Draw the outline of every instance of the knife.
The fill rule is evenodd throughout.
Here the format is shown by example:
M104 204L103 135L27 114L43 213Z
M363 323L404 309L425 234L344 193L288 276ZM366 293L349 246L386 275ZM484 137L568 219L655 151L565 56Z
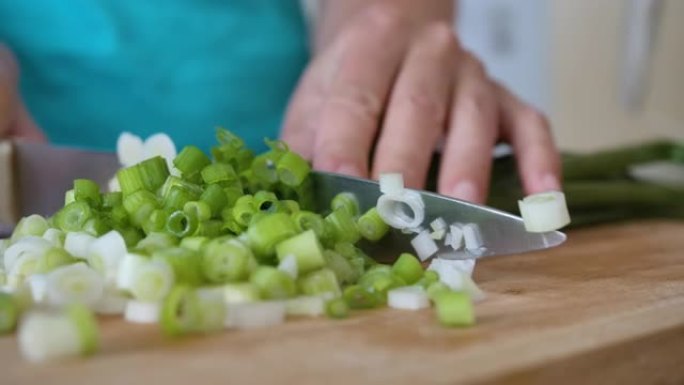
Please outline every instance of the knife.
M35 143L13 141L0 143L0 216L0 223L7 231L23 216L34 214L50 216L64 205L64 193L72 187L73 179L84 178L92 179L105 188L120 166L115 153ZM441 216L447 223L474 223L478 225L484 247L471 254L460 253L460 257L482 257L523 253L558 246L567 239L563 232L533 233L527 232L520 217L496 209L451 198L433 192L414 190L419 192L425 204L426 223ZM381 194L378 182L332 173L313 171L311 177L314 190L315 209L321 212L327 210L333 197L342 191L353 192L358 199L361 211L365 211L375 206ZM360 247L378 260L395 257L400 253L414 250L409 242L415 235L393 229L379 242L361 242ZM440 254L454 251L442 241L438 241Z

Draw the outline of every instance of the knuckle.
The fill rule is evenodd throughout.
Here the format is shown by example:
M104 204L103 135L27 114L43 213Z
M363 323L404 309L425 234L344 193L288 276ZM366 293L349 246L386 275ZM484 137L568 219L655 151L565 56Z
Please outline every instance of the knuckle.
M493 113L494 107L494 102L492 93L488 89L487 87L481 86L479 87L463 97L459 101L459 106L462 112L471 115L488 115Z
M457 47L456 38L452 27L445 23L432 23L424 29L420 37L421 43L437 51L441 52L454 51Z
M392 33L401 28L405 23L405 17L396 6L391 4L391 2L379 2L368 7L364 14L364 21L373 29L375 33Z
M408 111L416 115L422 116L428 119L432 125L437 126L442 124L443 119L446 114L446 106L443 100L440 99L435 95L429 92L412 91L404 97L400 99L399 106L400 110Z
M329 107L349 113L365 121L370 120L374 121L380 118L382 110L382 101L370 90L361 86L348 84L338 88L330 94L328 101Z

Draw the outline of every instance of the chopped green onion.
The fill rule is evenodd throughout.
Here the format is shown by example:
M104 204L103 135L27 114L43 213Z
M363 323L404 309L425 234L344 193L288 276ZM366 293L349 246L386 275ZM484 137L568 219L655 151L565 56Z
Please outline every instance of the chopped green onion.
M250 249L236 239L228 236L214 239L206 243L203 251L201 264L204 275L209 282L216 283L224 283L242 281L247 280L251 272L252 268L256 263Z
M173 247L178 245L178 238L172 235L167 233L157 232L151 232L144 238L138 242L135 248L136 250L148 255L150 255L156 251L165 249Z
M129 215L132 223L139 226L143 224L150 216L154 210L159 206L156 195L151 192L146 190L139 190L125 197L123 201L123 205L126 211Z
M229 307L225 325L227 327L239 329L253 329L273 326L281 324L285 321L286 311L285 305L283 301L260 301L256 302L235 304Z
M189 236L191 237L186 237L182 239L180 243L180 247L199 252L203 249L205 245L209 242L209 238L205 236Z
M206 188L200 197L200 200L208 205L211 211L211 217L216 217L220 215L221 211L228 203L228 198L224 190L220 185L216 184L209 184Z
M430 300L424 288L420 286L407 286L393 289L388 292L388 296L387 303L390 308L406 310L417 310L429 307L430 305Z
M175 286L163 302L160 317L160 322L162 330L166 335L173 336L178 336L196 331L202 320L200 301L195 290L188 286Z
M99 236L111 230L111 226L103 219L99 217L92 217L85 223L83 227L83 231L88 233L94 236Z
M249 225L253 216L257 210L254 204L254 197L251 195L245 195L239 198L238 198L233 207L231 213L233 219L240 225L245 227Z
M74 303L79 303L88 306L93 306L99 301L103 294L104 288L104 280L102 276L84 263L77 263L56 268L47 275L46 292L48 303L59 306Z
M169 209L180 210L189 202L193 201L197 197L190 190L179 185L175 185L170 187L167 194L165 196L164 202L164 207Z
M286 306L286 314L290 316L307 316L312 317L319 316L325 313L326 305L325 299L321 296L300 296L294 298L288 299L285 304Z
M77 201L82 201L88 203L91 207L95 208L100 206L102 202L102 197L100 193L100 189L99 185L95 182L91 180L87 179L77 179L73 182L74 190L74 199Z
M123 193L119 191L120 192L109 192L102 194L102 208L111 208L122 205L123 199Z
M422 277L416 284L421 286L427 289L430 285L434 283L439 281L439 276L437 272L433 270L428 270L423 272L423 276Z
M326 304L325 311L329 318L340 319L347 318L349 314L349 307L346 301L342 298L336 298L329 300Z
M54 228L49 228L43 233L42 238L50 242L54 246L58 247L62 247L64 243L65 237L65 233L61 230ZM0 254L4 253L3 252L2 247L0 247Z
M90 248L92 244L96 239L95 237L87 233L83 232L68 232L65 238L64 248L68 253L77 258L83 259L87 259L89 255Z
M277 245L281 242L295 235L296 231L294 224L290 216L284 213L272 213L251 224L247 230L247 234L250 246L257 257L263 260L273 256Z
M324 218L326 223L329 227L330 235L334 238L335 243L342 242L356 243L360 238L359 230L354 219L347 209L337 209Z
M143 230L148 234L153 233L157 233L164 230L169 217L172 212L168 209L155 209L146 220L142 223Z
M290 151L286 151L278 160L276 170L278 178L284 185L291 186L299 186L304 181L311 171L311 167L308 161L307 161L297 153Z
M343 297L342 297L347 305L352 309L372 309L381 306L384 302L383 296L371 291L364 287L357 285L351 285L344 289Z
M197 289L196 293L200 315L200 321L195 329L198 332L208 333L223 330L225 321L227 314L227 307L225 302L223 289L220 287L212 287L210 288L203 288Z
M341 295L341 289L334 272L327 268L323 268L309 273L298 280L299 289L303 294L310 295L329 295L333 297L337 297Z
M347 259L338 253L332 250L324 250L323 254L326 261L326 266L334 272L339 282L344 285L345 284L356 282L360 275L358 273Z
M71 264L77 262L78 260L71 256L67 251L60 247L53 247L44 252L44 253L39 260L36 268L36 272L41 273L47 273L55 269L55 268Z
M134 166L132 166L138 170L138 176L142 183L142 188L151 192L156 192L164 183L169 175L169 170L166 160L160 156L156 156L151 158L150 158L143 161ZM119 178L120 185L124 196L135 191L128 188L124 187L124 180Z
M209 220L211 217L211 210L210 206L206 203L202 201L191 201L186 203L183 207L183 211L196 217L198 221L203 222Z
M135 299L145 302L154 302L161 301L171 289L174 283L174 279L173 270L166 261L160 260L149 260L141 264L132 272L131 285L129 290Z
M174 158L173 163L176 168L181 171L182 175L192 177L192 175L200 173L202 169L210 164L211 160L206 156L204 152L197 147L192 145L189 145L184 147L178 155Z
M158 193L165 205L173 208L180 209L188 201L200 199L199 198L203 191L201 186L187 181L175 176L169 176L160 189ZM175 188L182 190L182 192L175 192L180 197L170 197L171 190Z
M47 220L43 217L39 215L34 214L21 218L16 225L10 238L11 242L15 242L21 238L25 236L43 236L49 227Z
M198 228L195 235L198 236L208 237L211 238L223 235L225 234L224 227L224 223L220 220L206 220L199 223Z
M260 266L252 275L250 278L250 282L258 288L262 298L269 299L284 299L292 297L295 295L297 290L294 279L286 273L271 266Z
M17 305L14 299L10 294L0 291L0 335L1 335L13 332L15 328L19 318L19 310Z
M247 282L242 283L233 283L222 285L224 295L224 299L227 304L233 304L253 302L259 301L260 299L259 289L254 284Z
M271 212L275 211L278 201L277 196L273 193L269 191L264 191L262 190L255 193L253 197L254 197L253 205L256 210L260 211L264 211Z
M156 302L147 302L136 300L128 300L125 306L124 313L124 318L127 322L142 324L154 324L158 322L160 317L160 303Z
M294 221L297 232L303 232L307 230L313 230L318 238L321 239L325 236L326 228L324 220L322 216L316 213L309 211L302 210L292 214L293 221Z
M92 209L90 207L87 203L75 201L65 206L56 213L55 218L55 223L58 228L66 232L77 231L81 231L86 223L93 215Z
M155 251L152 255L152 259L157 260L164 260L172 267L174 274L176 284L194 285L198 285L204 282L201 266L201 258L198 252L180 247L173 247Z
M216 163L205 166L202 170L201 173L202 178L205 183L210 184L216 183L217 184L226 185L238 180L238 176L232 166L228 164L222 163Z
M65 206L75 201L75 193L73 189L72 189L65 191L64 204Z
M404 280L407 285L412 285L420 280L424 274L424 270L419 260L413 255L409 253L402 253L392 267L392 272Z
M442 294L445 293L451 292L451 289L447 285L443 283L438 281L433 283L428 286L427 287L427 292L428 296L433 302L436 301L437 297Z
M172 213L168 218L166 225L166 231L175 236L180 238L194 234L198 226L198 221L196 215L191 212L185 212L180 210Z
M342 192L333 197L331 204L331 208L333 212L339 209L345 210L353 217L359 216L360 209L358 199L354 193L348 192Z
M296 259L299 274L304 274L318 269L325 266L325 260L321 246L313 230L309 230L304 232L283 240L275 246L278 260L281 261L289 255L293 255Z
M255 181L270 184L275 184L278 180L278 174L276 165L281 153L272 151L268 151L255 157L251 165L251 170L254 180Z
M459 292L447 292L436 295L435 302L437 318L442 325L449 326L472 326L475 322L475 316L471 300L467 294Z
M386 235L389 230L389 226L382 219L378 213L377 208L373 207L361 216L357 221L358 228L361 235L364 238L371 241L377 241Z

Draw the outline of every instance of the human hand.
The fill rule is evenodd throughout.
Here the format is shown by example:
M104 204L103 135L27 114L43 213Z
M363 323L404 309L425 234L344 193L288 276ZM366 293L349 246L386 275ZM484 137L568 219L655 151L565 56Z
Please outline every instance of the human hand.
M45 140L44 136L28 113L19 96L17 90L18 74L18 65L14 57L7 47L0 43L0 139L9 138L21 138L31 140Z
M317 53L304 74L290 103L281 136L291 147L313 161L313 168L375 179L383 172L401 172L408 187L423 188L434 149L440 143L443 153L439 172L438 191L443 194L482 204L486 199L492 161L492 149L498 141L510 142L515 152L526 193L560 189L560 160L546 118L488 77L481 63L471 54L461 47L453 31L450 15L443 19L432 17L417 20L394 4L415 4L420 2L388 2L376 4L355 14Z

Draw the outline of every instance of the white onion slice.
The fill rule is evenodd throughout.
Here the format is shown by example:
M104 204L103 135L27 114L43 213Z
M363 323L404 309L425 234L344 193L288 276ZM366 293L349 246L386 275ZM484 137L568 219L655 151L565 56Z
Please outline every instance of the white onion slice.
M225 323L225 327L240 329L252 329L261 328L278 325L284 323L286 314L286 307L284 302L280 301L259 301L261 302L246 303L229 305Z
M144 146L142 138L128 132L124 132L119 135L117 142L117 155L120 164L125 167L131 166L143 160L144 158Z
M46 299L49 304L56 305L65 305L71 303L80 303L92 308L100 300L103 295L104 289L104 282L101 275L84 263L80 262L73 264L57 268L47 274L47 286L46 290L47 294Z
M48 361L68 357L80 355L83 349L81 335L75 322L64 314L40 311L33 311L23 317L18 329L17 339L21 355L27 360L35 363Z
M422 231L415 237L411 240L411 244L420 260L423 261L427 260L439 250L439 248L434 240L427 231Z
M540 193L527 196L523 200L518 201L519 209L527 232L548 232L560 229L570 223L570 217L567 206L564 193L555 191Z
M474 223L468 223L462 227L463 240L465 245L465 248L469 250L475 250L481 248L483 244L482 234L478 225Z
M288 254L281 260L278 266L278 269L286 273L296 280L298 276L298 267L297 260L294 254Z
M166 261L160 260L149 260L138 266L132 273L133 275L129 290L136 300L147 302L154 302L161 301L171 289L175 280L174 273L171 267Z
M156 302L145 302L133 300L129 300L126 304L124 315L125 320L132 323L147 324L153 324L158 322L160 314L161 308L160 304Z
M86 259L89 253L91 244L97 239L93 236L84 232L67 232L64 243L64 248L68 253L77 258Z
M118 231L112 230L93 241L90 245L88 253L88 262L92 267L103 275L107 284L112 284L116 282L119 267L127 251L125 240Z
M400 173L384 173L379 176L379 184L381 193L391 195L400 195L404 190L404 184L403 175Z
M388 292L387 302L389 307L396 309L409 310L417 310L429 307L430 303L429 298L425 290L420 286L406 286L394 289L393 289Z
M383 221L393 228L400 229L411 229L419 227L423 222L425 214L425 206L421 196L418 192L410 190L405 190L401 193L396 195L382 194L378 200L376 207L379 215Z
M321 296L301 296L286 300L286 314L292 316L309 316L313 317L322 315L325 311L325 299Z

